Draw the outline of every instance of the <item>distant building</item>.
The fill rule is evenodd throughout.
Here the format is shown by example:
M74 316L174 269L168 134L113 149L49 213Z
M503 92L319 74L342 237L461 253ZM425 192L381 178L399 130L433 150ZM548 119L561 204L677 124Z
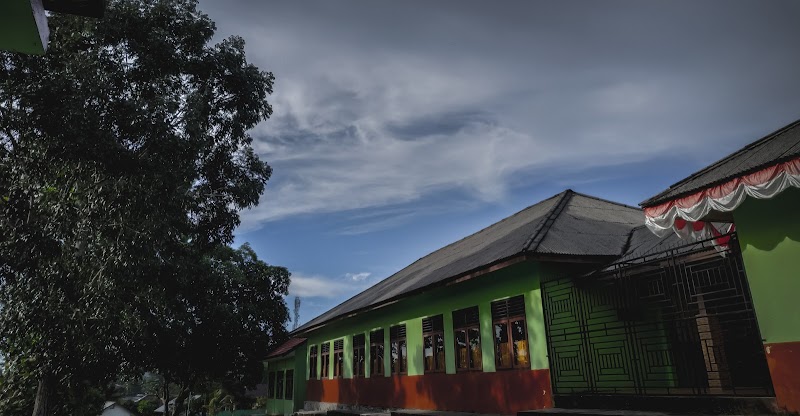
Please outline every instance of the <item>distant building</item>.
M256 390L247 393L252 397L267 397L267 414L292 414L297 410L302 409L304 405L306 385L306 340L302 338L292 338L270 352L265 362L265 379L263 384L258 385Z
M113 401L106 401L102 411L99 416L137 416L137 413L127 409L121 405Z
M185 404L187 405L191 402L198 400L202 400L202 395L193 395L188 397ZM166 405L162 405L155 409L153 413L166 413ZM176 403L176 399L174 398L168 401L170 412L172 412Z

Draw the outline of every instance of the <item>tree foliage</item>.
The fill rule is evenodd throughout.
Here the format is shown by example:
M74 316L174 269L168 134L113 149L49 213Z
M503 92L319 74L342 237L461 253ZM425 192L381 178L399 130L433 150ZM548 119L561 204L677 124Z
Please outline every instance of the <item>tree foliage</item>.
M198 367L202 354L213 353L222 336L234 341L242 354L256 354L286 321L285 293L289 272L260 263L250 248L229 249L241 209L256 205L272 169L255 155L247 131L272 113L266 98L271 92L274 78L246 61L243 40L234 36L211 45L215 24L197 10L195 0L112 0L102 20L55 15L50 18L51 37L48 53L39 57L0 52L0 334L0 348L14 365L5 377L18 377L15 390L37 389L34 414L77 414L67 398L104 386L122 372L136 373L153 367L187 383L205 377L237 377L247 364L225 356L213 357L232 372ZM11 383L3 382L0 407L21 404L21 398L10 393ZM28 403L8 414L30 413ZM270 310L251 317L255 305ZM265 336L245 342L259 330L266 330Z
M203 257L201 262L186 265L191 269L177 274L188 278L180 291L162 297L153 304L152 326L146 332L153 336L141 341L154 351L152 365L168 380L181 386L175 412L181 412L184 399L193 391L197 392L213 381L222 382L227 390L242 393L246 387L252 387L261 380L263 369L261 361L270 347L286 338L285 324L288 319L288 310L283 299L288 290L289 274L285 268L268 265L259 259L251 248L246 244L238 249L222 246Z
M142 416L156 416L155 410L159 407L157 403L149 400L143 400L138 403L136 407L136 411Z

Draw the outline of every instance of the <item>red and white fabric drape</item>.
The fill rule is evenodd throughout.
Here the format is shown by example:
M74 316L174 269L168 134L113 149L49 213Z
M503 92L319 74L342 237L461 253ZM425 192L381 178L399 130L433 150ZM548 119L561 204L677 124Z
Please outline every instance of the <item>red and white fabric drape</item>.
M727 250L730 239L730 235L735 229L735 224L731 223L714 223L702 221L689 222L681 218L676 218L673 228L680 238L691 241L710 240L718 250L722 251Z
M733 211L749 196L760 199L770 199L790 187L800 188L800 157L798 157L728 181L719 185L703 189L695 193L644 209L646 218L645 222L649 229L657 235L662 237L673 231L682 236L692 235L701 238L711 238L722 231L710 224L699 221L712 211L727 212ZM692 225L687 228L687 222Z

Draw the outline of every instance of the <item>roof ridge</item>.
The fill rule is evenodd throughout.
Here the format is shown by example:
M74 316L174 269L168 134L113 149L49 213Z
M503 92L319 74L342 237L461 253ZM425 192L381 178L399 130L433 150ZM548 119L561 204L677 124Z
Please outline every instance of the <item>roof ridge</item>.
M568 189L555 196L560 196L559 200L550 210L546 215L545 220L541 222L523 246L521 252L530 251L535 251L549 231L555 221L563 211L567 204L575 193L572 189Z
M512 219L533 207L544 203L554 198L558 197L566 191L565 191L526 207L511 215L484 227L479 230L461 238L461 239L455 241L431 252L419 258L407 266L400 269L397 273L421 260L458 243L466 239L482 232L498 224L503 223Z
M642 208L610 200L602 198L595 196L573 191L575 195L577 195L591 199L627 208L633 209L637 211L642 211Z
M736 155L763 145L773 139L790 130L800 126L800 118L776 130L769 133L757 140L725 156L711 164L693 173L687 177L671 185L666 189L658 194L643 201L639 205L643 207L647 206L658 200L661 195L693 179L702 174L712 170L731 158ZM695 189L675 195L677 197L686 193L690 193Z
M639 227L635 227L630 230L629 231L626 240L625 244L624 244L620 253L619 256L623 256L630 248L632 241L634 233Z

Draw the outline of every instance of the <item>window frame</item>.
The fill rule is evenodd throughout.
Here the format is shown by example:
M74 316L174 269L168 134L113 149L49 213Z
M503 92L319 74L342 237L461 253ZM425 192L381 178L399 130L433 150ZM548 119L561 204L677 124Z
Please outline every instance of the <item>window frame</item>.
M483 371L483 357L482 359L483 348L481 336L480 317L478 305L453 311L453 337L455 356L455 362L456 372L468 372ZM466 352L466 367L460 367L458 336L458 332L463 332L464 336ZM477 340L478 350L480 358L475 366L471 365L477 362L473 358L473 351L470 341L470 331L475 331L477 334ZM475 316L474 321L466 317L468 316ZM456 318L460 313L466 318ZM472 311L474 308L474 315Z
M321 364L320 379L326 379L330 378L330 342L324 342L321 347Z
M308 379L315 380L319 378L318 375L317 366L318 360L318 356L317 351L318 353L317 345L311 345L309 351L309 368Z
M366 353L366 339L365 334L361 333L352 335L353 357L353 378L365 377ZM360 339L360 345L357 343Z
M285 374L285 370L278 370L276 373L276 380L275 399L280 400L284 400L284 394L285 390L284 388Z
M370 376L383 376L385 368L385 345L384 330L381 328L371 331L370 332ZM378 362L378 355L372 351L377 351L377 348L380 348L380 358ZM379 363L379 366L374 364Z
M406 375L408 366L407 360L408 356L407 349L408 351L406 325L404 324L399 324L390 327L390 370L392 375ZM397 344L396 349L400 366L398 366L395 360L392 349L395 348L395 343Z
M530 358L529 356L527 365L521 364L517 364L519 354L513 354L516 347L513 335L513 322L522 321L523 323L522 327L526 349L528 348L527 317L526 318L524 295L518 295L498 300L491 303L492 315L492 332L495 351L495 366L497 370L516 370L530 369ZM499 324L506 324L506 338L511 349L510 354L510 365L501 365L500 360L502 355L498 348L497 330L496 327ZM521 311L518 313L512 313L508 312L511 308L511 304L521 297ZM505 303L506 314L503 316L496 316L495 312L496 308L500 303ZM529 351L525 350L525 356L529 355Z
M285 395L284 400L294 400L294 369L287 369L285 372L285 386L284 391Z
M268 374L268 392L267 397L270 399L275 399L276 372L271 370Z
M334 363L333 367L333 378L343 378L344 364L344 339L340 339L333 342L333 359Z
M422 319L423 361L424 373L441 373L446 372L446 361L444 325L443 314L427 317ZM428 369L428 364L425 344L430 338L433 368ZM441 343L437 343L437 334L441 339ZM440 361L438 353L441 352L441 359ZM439 347L441 348L440 352Z

